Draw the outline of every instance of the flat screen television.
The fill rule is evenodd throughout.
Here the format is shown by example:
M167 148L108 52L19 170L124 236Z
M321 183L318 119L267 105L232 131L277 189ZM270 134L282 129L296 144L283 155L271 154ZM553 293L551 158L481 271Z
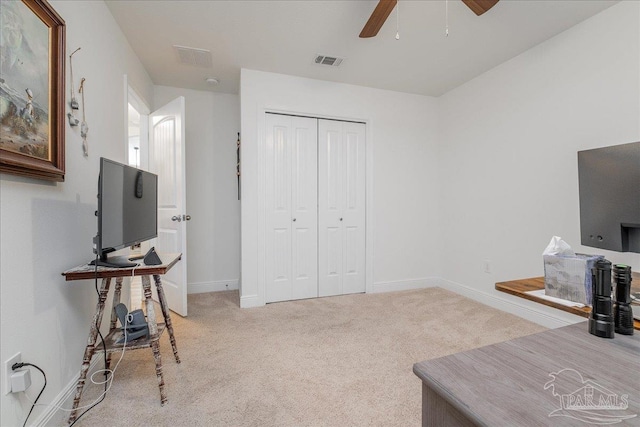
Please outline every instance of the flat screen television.
M615 251L640 253L640 142L625 144L581 151L578 152L578 164L579 186L581 243L586 246Z
M157 186L157 175L101 157L98 189L98 233L94 240L94 252L99 257L97 264L112 267L129 267L137 265L130 262L126 256L108 257L109 253L157 237L157 205L158 201Z

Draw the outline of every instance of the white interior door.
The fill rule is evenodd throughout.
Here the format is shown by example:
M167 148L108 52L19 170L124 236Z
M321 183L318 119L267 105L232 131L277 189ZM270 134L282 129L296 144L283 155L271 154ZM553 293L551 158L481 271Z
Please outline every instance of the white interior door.
M361 123L344 122L329 120L319 120L318 163L319 181L318 185L319 207L318 231L319 253L318 261L319 269L319 296L325 296L365 292L365 252L366 248L365 233L365 181L365 125Z
M265 301L269 302L318 297L317 258L317 119L271 114L266 114L266 183L266 204L265 221L266 225L265 246Z
M149 165L150 171L158 175L158 236L155 243L156 251L160 253L182 253L182 260L175 265L169 272L162 277L162 281L168 305L171 310L182 316L187 316L187 257L186 248L187 231L185 163L185 131L184 127L185 105L185 97L179 97L149 115Z

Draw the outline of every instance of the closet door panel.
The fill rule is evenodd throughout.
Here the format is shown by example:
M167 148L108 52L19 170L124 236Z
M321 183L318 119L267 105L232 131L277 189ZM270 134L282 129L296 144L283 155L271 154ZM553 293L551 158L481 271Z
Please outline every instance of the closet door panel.
M317 169L317 119L293 117L292 124L294 135L292 151L292 213L291 224L293 231L293 282L291 299L318 297L318 271L317 267L318 247L317 220L318 216Z
M357 227L345 227L344 230L344 274L349 275L358 274L360 271L358 263L359 256L358 251L359 247L358 240L359 231Z
M317 142L317 121L313 119L267 114L266 118L265 207L265 302L272 302L317 296Z
M325 296L338 295L342 294L342 287L343 265L342 260L343 250L342 233L340 227L327 227L322 231L324 234L324 240L320 247L319 268L319 296Z
M279 116L267 115L266 120L266 183L266 201L265 218L266 222L265 243L267 249L264 254L265 258L265 271L266 281L265 298L267 302L279 301L287 298L291 291L291 228L290 224L291 202L291 157L290 153L291 133L289 121Z
M319 184L318 188L319 202L319 216L318 220L319 240L319 296L342 295L343 259L343 250L342 215L344 199L343 194L343 183L344 179L343 166L343 144L342 123L337 121L319 120L318 127L318 166Z
M365 292L366 285L365 280L365 253L366 249L365 232L365 187L366 183L365 166L365 125L360 123L351 123L345 122L343 126L344 144L343 152L344 160L343 224L344 236L344 261L343 294Z
M292 290L292 294L290 299L308 298L317 296L316 274L317 268L317 239L310 234L315 234L315 230L311 230L307 228L296 228L293 235L293 248L292 252L293 260L292 271L294 283ZM313 250L308 249L313 245Z
M274 250L271 259L272 271L273 271L272 275L274 282L278 283L282 286L287 286L291 278L290 275L290 264L289 260L291 256L291 234L289 229L285 228L274 228L272 234L272 242Z
M365 253L365 124L325 120L319 120L318 160L319 188L319 296L325 296L361 292L365 292L365 273L364 269Z
M324 199L325 212L335 216L332 220L336 219L342 209L342 186L343 182L342 165L342 141L341 124L338 122L332 122L325 124L324 145L322 148L323 152L321 155L323 161L320 173L321 178L325 183L324 191L320 193Z

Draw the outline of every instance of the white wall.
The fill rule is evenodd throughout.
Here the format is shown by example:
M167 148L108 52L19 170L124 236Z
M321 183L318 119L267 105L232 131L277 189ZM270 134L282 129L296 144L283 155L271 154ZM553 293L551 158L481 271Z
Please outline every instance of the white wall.
M238 199L236 167L237 159L236 151L238 134L240 130L240 95L223 94L215 93L214 98L213 110L214 130L214 150L213 167L214 191L215 202L213 212L214 247L213 258L214 280L215 289L224 289L228 285L229 289L238 287L240 275L240 203Z
M66 124L66 178L64 183L53 183L1 174L0 179L0 325L1 333L0 360L4 361L17 352L22 352L22 360L40 366L47 374L48 385L39 402L45 403L53 401L78 373L97 299L92 281L64 282L61 272L92 259L92 239L97 231L95 215L99 158L103 156L119 161L125 161L125 124L124 73L140 95L150 100L152 87L150 80L103 2L51 1L52 6L66 22L67 56L78 47L83 47L74 57L74 73L76 91L81 78L85 77L86 120L89 126L89 158L83 158L79 130ZM1 416L0 425L7 426L21 425L31 405L28 401L15 395L0 395ZM40 374L35 369L32 373L33 384L29 392L33 399L43 384ZM36 421L46 408L36 407L30 418L30 423ZM59 426L64 422L61 417L51 421ZM68 86L64 93L68 100Z
M603 253L610 261L631 264L635 271L640 270L640 255L611 252L580 246L577 164L577 151L597 147L640 141L640 2L622 2L446 94L439 99L441 129L439 149L441 188L439 201L441 206L444 277L455 285L503 298L494 288L495 282L543 275L542 252L553 235L560 235L580 253ZM483 273L484 259L491 260L493 274Z
M299 113L312 116L358 120L367 122L367 143L370 150L367 159L367 173L373 186L368 194L373 212L368 212L368 237L372 236L373 260L369 265L372 284L368 283L368 289L396 289L424 283L440 272L437 238L439 221L437 202L438 188L436 152L437 120L435 99L427 97L243 69L241 73L242 178L243 192L241 213L242 241L241 305L245 307L264 304L264 287L258 267L258 222L262 216L258 203L261 179L260 175L259 146L262 140L265 111Z
M240 212L237 198L236 155L237 133L240 129L239 96L161 86L154 86L154 106L158 108L179 96L185 96L187 212L192 218L187 224L188 291L192 293L231 289L237 289L240 271Z

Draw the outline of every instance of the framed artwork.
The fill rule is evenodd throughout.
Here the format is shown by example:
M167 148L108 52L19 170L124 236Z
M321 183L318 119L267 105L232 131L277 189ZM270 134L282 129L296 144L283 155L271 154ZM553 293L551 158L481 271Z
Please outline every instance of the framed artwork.
M64 181L65 167L65 136L64 108L65 22L45 0L2 1L0 12L0 127L0 172L54 181Z

